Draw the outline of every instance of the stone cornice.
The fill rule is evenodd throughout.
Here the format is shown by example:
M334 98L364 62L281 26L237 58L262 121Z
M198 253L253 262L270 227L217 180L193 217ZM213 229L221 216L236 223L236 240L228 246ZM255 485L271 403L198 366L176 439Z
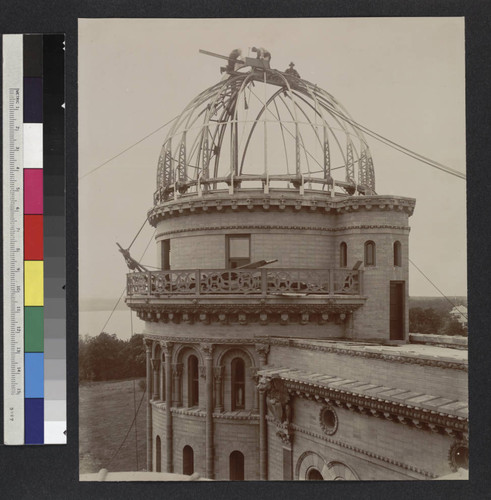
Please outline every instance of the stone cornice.
M156 233L156 238L178 234L192 232L205 232L209 234L212 231L226 232L239 230L244 231L262 230L270 232L277 231L311 231L325 233L335 232L337 233L350 231L367 230L378 230L382 229L392 231L410 231L410 227L402 225L376 224L367 224L343 226L332 227L316 226L284 225L266 224L235 224L231 225L225 225L203 226L177 229Z
M468 419L436 411L424 409L408 403L390 400L364 394L359 394L346 390L295 380L281 379L290 394L316 402L325 403L365 415L383 419L421 429L454 437L461 438L466 436L468 432Z
M364 210L393 210L404 211L410 216L414 212L415 199L393 196L358 196L334 197L324 194L311 194L303 195L293 192L271 192L267 194L260 191L240 192L235 195L219 194L211 194L201 197L196 196L169 201L156 206L148 211L148 221L154 226L160 220L170 217L186 214L205 214L213 211L224 212L260 210L265 211L289 211L293 212L304 211L312 212L319 211L335 215L345 212Z
M137 312L139 318L144 321L180 324L236 324L246 325L251 323L264 325L273 324L293 324L304 325L313 323L323 325L329 321L344 322L348 315L352 313L362 305L366 299L355 295L350 302L348 295L342 298L345 303L339 302L334 298L324 298L321 304L308 302L309 298L307 295L301 302L293 304L288 302L280 304L266 302L262 304L258 299L256 304L224 304L218 299L216 304L197 304L195 299L189 300L189 304L177 303L167 298L158 303L153 299L146 299L149 303L128 299L126 304Z
M428 479L433 479L437 477L436 475L430 472L385 456L363 449L340 440L306 429L296 424L290 424L290 428L295 431L335 445L340 447L366 456L386 463L394 466L423 476ZM266 417L271 421L271 417Z
M467 363L461 362L454 362L430 358L422 358L400 354L394 354L373 352L360 350L351 344L350 348L343 348L333 342L333 344L320 345L286 338L265 338L253 337L231 338L195 337L187 336L185 337L149 334L143 334L146 339L157 341L170 341L178 343L192 343L213 342L216 344L237 344L252 345L262 343L266 344L324 352L328 352L340 355L351 356L372 359L378 359L382 361L433 367L444 369L450 369L463 371L467 371L468 367Z

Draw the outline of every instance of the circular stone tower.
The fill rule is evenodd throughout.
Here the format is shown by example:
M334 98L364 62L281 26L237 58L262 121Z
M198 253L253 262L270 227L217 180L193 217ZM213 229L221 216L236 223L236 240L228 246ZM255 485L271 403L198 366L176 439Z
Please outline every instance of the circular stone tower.
M178 117L164 141L158 164L156 189L148 220L156 229L159 271L127 274L127 303L145 323L148 391L147 465L150 470L186 473L198 472L211 479L265 479L264 424L259 417L261 403L256 386L256 372L267 365L268 355L275 339L335 340L405 342L408 330L408 218L414 210L414 199L376 194L373 162L367 142L344 108L332 95L300 77L292 67L284 73L270 68L268 57L258 51L259 57L229 62L221 81L196 96Z

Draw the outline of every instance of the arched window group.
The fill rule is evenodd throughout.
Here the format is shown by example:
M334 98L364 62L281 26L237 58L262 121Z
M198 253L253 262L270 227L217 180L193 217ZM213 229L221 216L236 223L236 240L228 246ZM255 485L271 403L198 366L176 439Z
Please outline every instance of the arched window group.
M364 266L376 266L376 245L374 241L370 240L364 243ZM402 267L402 247L400 241L395 241L393 244L393 265L397 267ZM346 242L341 242L339 249L339 264L341 268L347 267L347 252L348 248Z

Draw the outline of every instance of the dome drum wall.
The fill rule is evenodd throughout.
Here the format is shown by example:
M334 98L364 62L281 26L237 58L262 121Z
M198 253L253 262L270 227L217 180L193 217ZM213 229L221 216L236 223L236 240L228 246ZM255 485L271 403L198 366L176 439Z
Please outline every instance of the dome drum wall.
M256 191L247 195L210 194L202 199L209 204L193 209L181 200L164 203L165 213L153 209L151 217L156 227L156 240L161 268L167 260L169 272L175 279L192 281L187 295L164 292L151 298L151 321L147 322L146 332L179 337L190 335L198 328L214 336L233 335L246 325L258 328L258 334L280 335L321 338L379 339L390 340L390 284L396 282L404 284L402 321L404 332L398 337L402 342L407 336L408 314L408 219L414 208L414 199L386 196L331 196L327 194L270 193L267 199ZM260 281L262 272L270 278L277 273L287 276L302 276L299 287L289 291L294 292L310 287L308 273L320 280L331 272L343 281L351 273L359 273L360 290L352 296L333 282L329 288L335 295L319 296L320 288L313 289L314 293L301 298L289 298L279 293L257 296L252 290L233 295L226 290L196 297L192 283L203 282L202 278L195 278L196 272L210 280L214 272L220 280L226 276L230 281L236 274L225 274L233 266L230 259L231 241L236 237L247 246L244 262L274 261L253 273L237 272L237 276ZM377 260L373 263L365 262L365 245L368 241L373 243ZM142 309L142 300L129 296L129 305L142 312L144 320L149 309ZM399 244L399 263L395 266L394 245ZM341 258L342 245L346 251L345 262ZM285 325L304 325L299 328L285 328ZM290 309L285 320L282 308ZM155 323L155 313L161 318ZM361 270L351 271L355 266ZM210 281L209 286L218 286Z

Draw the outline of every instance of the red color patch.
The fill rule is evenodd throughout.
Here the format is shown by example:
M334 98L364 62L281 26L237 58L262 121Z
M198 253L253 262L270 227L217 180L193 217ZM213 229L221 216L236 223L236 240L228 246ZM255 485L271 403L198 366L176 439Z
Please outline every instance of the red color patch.
M43 215L24 215L24 260L43 260Z

